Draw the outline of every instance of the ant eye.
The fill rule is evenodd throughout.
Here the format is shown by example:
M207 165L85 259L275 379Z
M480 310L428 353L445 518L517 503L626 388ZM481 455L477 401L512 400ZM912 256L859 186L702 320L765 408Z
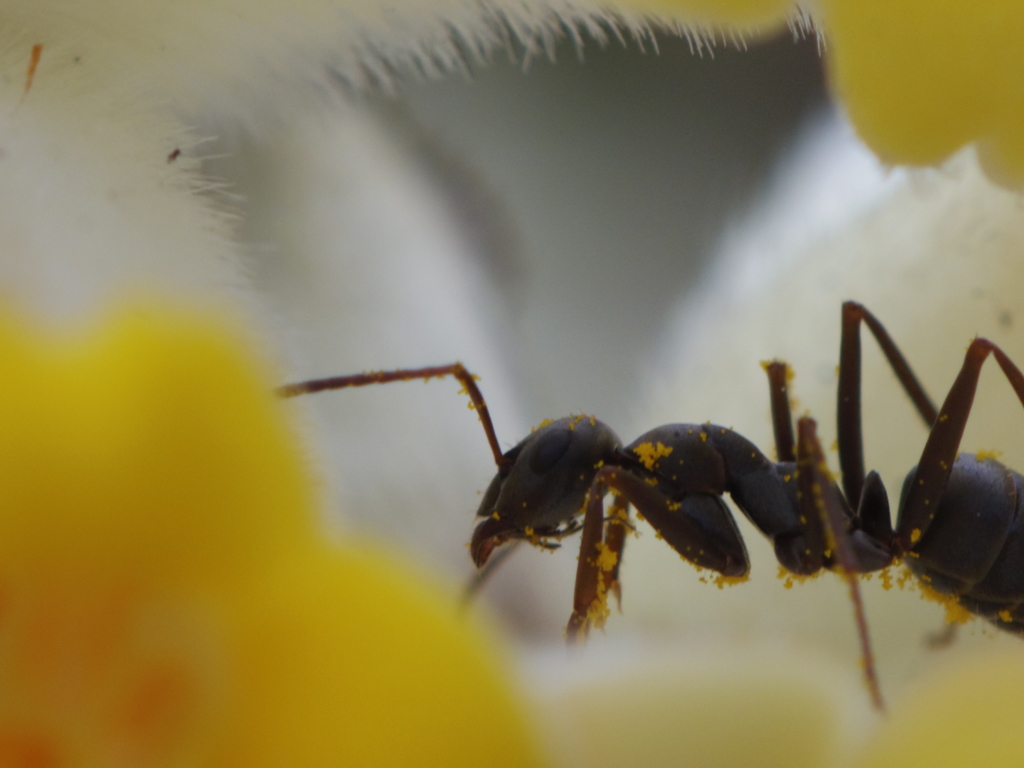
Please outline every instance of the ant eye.
M545 474L566 454L571 442L571 433L567 430L559 429L539 438L531 453L529 464L531 470L537 474Z

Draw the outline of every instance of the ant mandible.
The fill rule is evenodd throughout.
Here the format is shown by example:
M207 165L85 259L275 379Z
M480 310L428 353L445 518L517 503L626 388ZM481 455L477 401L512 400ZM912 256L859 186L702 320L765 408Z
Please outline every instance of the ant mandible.
M779 563L790 573L809 576L823 569L837 570L848 582L855 607L867 681L877 707L882 704L855 575L883 569L900 558L931 588L1004 629L1024 634L1024 531L1019 506L1024 503L1024 478L993 459L957 454L983 362L992 352L1024 405L1024 376L995 343L976 337L941 410L937 412L893 341L877 319L859 303L843 304L837 412L839 456L844 495L830 476L812 417L799 418L795 443L787 388L788 366L779 360L766 364L778 462L771 461L754 444L729 428L706 424L674 424L657 427L625 446L609 427L590 416L574 416L543 424L512 449L502 453L482 393L462 364L361 374L298 382L276 390L284 397L355 386L449 376L459 379L481 421L498 469L481 502L469 549L475 565L483 570L496 546L518 539L552 549L560 539L583 529L573 608L566 631L568 642L575 642L605 620L607 593L619 596L618 573L632 506L681 557L726 579L743 580L750 571L746 548L723 498L724 493L772 543ZM892 525L886 491L876 471L865 476L860 405L860 322L866 323L930 432L921 459L904 483L895 530ZM607 516L603 498L611 491L615 498Z

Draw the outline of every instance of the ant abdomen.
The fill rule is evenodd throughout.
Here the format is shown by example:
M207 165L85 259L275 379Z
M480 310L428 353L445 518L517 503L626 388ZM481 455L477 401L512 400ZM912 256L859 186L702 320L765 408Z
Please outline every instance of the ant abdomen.
M953 596L970 611L995 622L1002 628L1015 621L1015 612L1024 600L1024 535L1021 506L1024 502L1021 475L992 458L963 453L959 455L935 511L935 518L904 560L911 571L937 592ZM916 466L905 481L901 498L901 518L903 504L916 473Z

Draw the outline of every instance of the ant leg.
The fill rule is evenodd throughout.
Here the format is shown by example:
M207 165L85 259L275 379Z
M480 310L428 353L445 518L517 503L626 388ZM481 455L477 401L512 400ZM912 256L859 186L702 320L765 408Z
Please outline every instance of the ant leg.
M616 559L612 568L606 570L602 569L602 579L605 592L614 596L617 608L621 613L621 585L619 579L619 573L626 536L632 527L629 517L629 503L619 494L614 494L613 503L608 512L604 545L604 550Z
M934 406L894 342L880 322L861 304L848 300L842 307L842 324L837 405L837 426L840 468L844 493L854 509L859 507L865 481L861 407L861 366L860 323L864 322L875 338L895 374L927 427L931 428L938 415Z
M894 552L898 556L908 551L924 535L931 523L953 467L973 401L982 366L990 353L994 355L1000 367L1024 406L1024 375L998 346L985 338L974 338L968 348L963 365L946 398L930 433L901 508L899 524L893 543Z
M770 397L773 427L777 455L776 462L794 462L796 458L794 451L794 434L788 390L788 382L791 377L791 372L787 363L777 360L773 360L769 362L762 362L762 366L768 376L770 387Z
M595 478L587 495L585 504L586 508L581 538L580 551L574 590L574 607L566 628L566 641L570 645L587 636L591 625L602 626L607 615L606 596L601 578L603 567L604 497L606 489L599 476L607 470L603 467Z
M617 559L602 539L604 523L603 497L611 488L637 509L640 514L674 550L697 567L712 569L727 578L744 579L749 571L747 554L734 521L719 496L703 492L679 490L683 495L678 503L647 482L645 478L623 469L605 466L597 472L590 490L585 515L574 597L574 609L566 630L567 641L572 644L587 633L590 626L601 626L608 612L602 574L616 567Z
M472 409L476 410L484 430L495 461L500 473L507 472L509 463L504 457L499 445L486 403L475 381L475 377L461 363L457 362L449 365L388 371L378 371L352 375L309 380L284 385L276 389L274 393L283 398L288 398L330 390L420 379L442 378L449 375L455 377L463 386L463 391L470 397Z
M510 463L501 451L486 403L473 375L460 362L452 364L414 369L400 369L389 371L376 371L351 375L308 380L284 385L277 388L274 392L283 399L330 390L421 379L427 381L433 378L454 377L462 384L464 392L470 397L472 409L476 410L500 474L507 473ZM517 542L506 547L466 583L460 604L464 607L469 604L496 569L515 549Z
M828 469L816 431L816 422L807 416L798 421L798 482L802 515L821 520L824 525L828 546L832 553L833 567L847 583L853 604L862 653L863 671L875 708L881 711L885 708L874 663L873 653L857 576L860 569L845 526L849 518L843 506L843 500Z

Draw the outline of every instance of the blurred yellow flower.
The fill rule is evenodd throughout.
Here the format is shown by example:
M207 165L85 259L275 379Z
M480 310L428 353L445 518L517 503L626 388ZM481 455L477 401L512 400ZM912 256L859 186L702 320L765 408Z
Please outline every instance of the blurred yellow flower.
M991 0L970 4L952 2L825 0L822 15L829 42L829 61L833 84L863 140L886 162L922 164L936 163L970 141L980 141L983 158L991 170L1021 180L1024 176L1024 104L1020 97L1020 83L1024 75L1024 6L1012 0Z
M862 756L853 764L859 768L936 768L966 766L982 766L998 768L1020 765L1024 754L1024 738L1020 726L1024 710L1021 692L1024 688L1024 664L1019 653L1004 652L983 657L970 657L919 687L896 708Z
M0 396L4 404L0 433L0 749L1 765L418 765L534 765L537 760L529 731L482 631L456 617L455 607L417 574L367 546L332 546L317 526L312 486L266 372L253 363L240 340L209 319L160 310L124 312L99 327L71 338L49 338L9 317L0 317Z

